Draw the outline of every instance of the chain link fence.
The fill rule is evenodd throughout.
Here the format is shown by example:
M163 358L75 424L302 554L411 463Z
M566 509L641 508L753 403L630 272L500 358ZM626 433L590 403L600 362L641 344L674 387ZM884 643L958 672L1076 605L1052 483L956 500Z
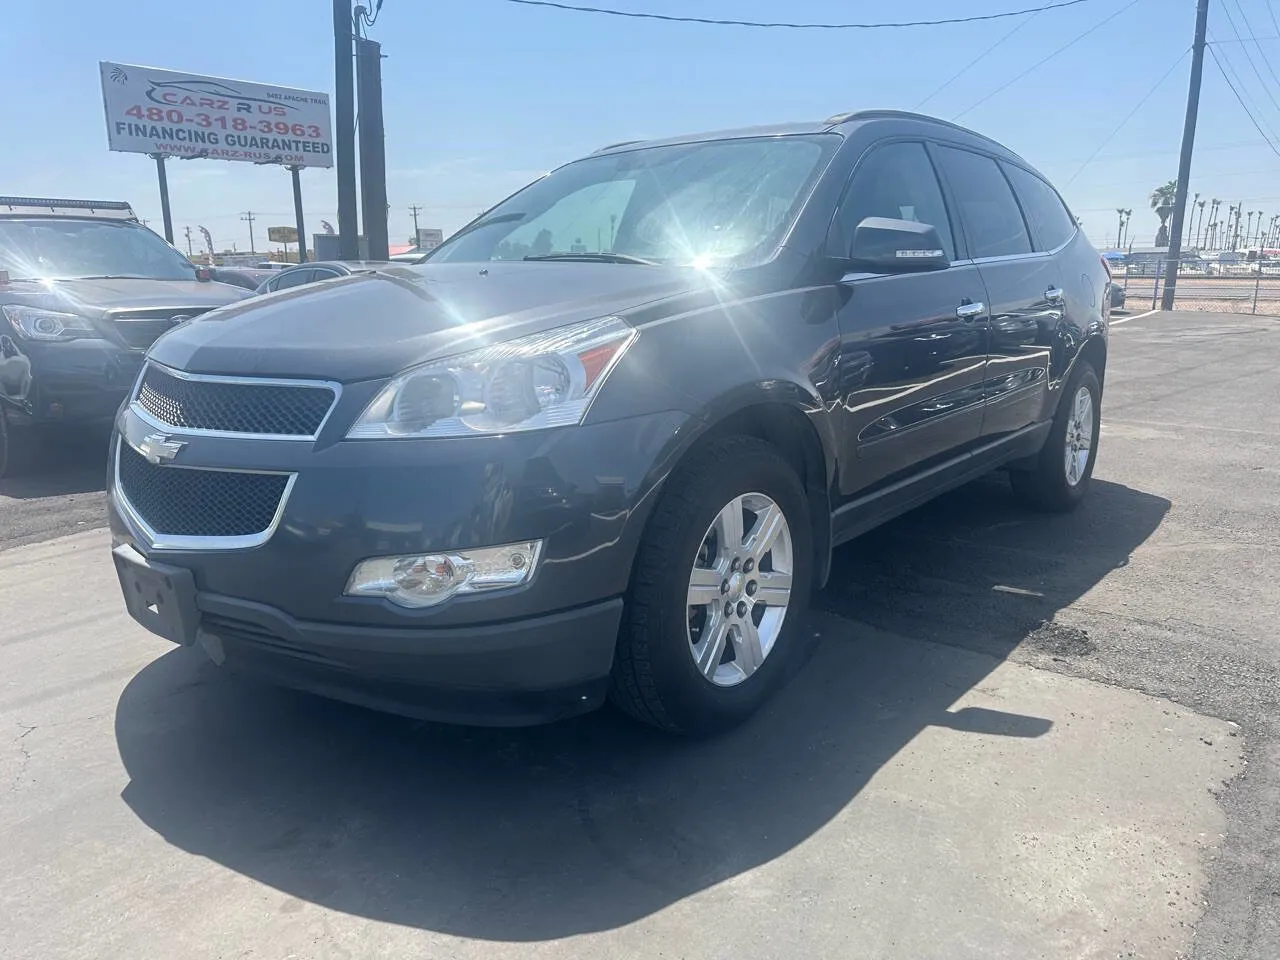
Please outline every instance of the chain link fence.
M1183 264L1178 274L1175 289L1174 310L1226 312L1280 316L1280 263L1254 263L1214 264L1208 270ZM1132 313L1160 307L1167 279L1164 275L1165 263L1159 262L1142 270L1116 268L1113 282L1122 285L1125 291L1125 308Z

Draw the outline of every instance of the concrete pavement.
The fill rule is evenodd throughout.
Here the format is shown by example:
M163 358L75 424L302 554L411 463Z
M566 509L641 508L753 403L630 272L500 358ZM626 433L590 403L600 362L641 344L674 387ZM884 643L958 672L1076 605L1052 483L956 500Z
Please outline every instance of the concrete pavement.
M1 650L6 748L1 756L0 851L0 955L10 958L182 956L273 957L774 957L789 946L806 955L910 958L1180 956L1188 949L1226 821L1213 796L1241 769L1234 726L1154 698L820 616L814 625L827 640L800 679L755 724L712 744L674 744L608 716L535 731L466 731L417 724L236 681L192 651L173 649L139 631L117 608L104 531L5 552L0 606L17 613ZM50 620L71 581L89 598Z

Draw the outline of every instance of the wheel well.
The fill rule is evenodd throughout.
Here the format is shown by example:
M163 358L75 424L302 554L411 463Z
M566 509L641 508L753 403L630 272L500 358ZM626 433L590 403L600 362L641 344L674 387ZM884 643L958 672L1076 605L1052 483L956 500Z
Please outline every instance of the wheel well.
M795 469L808 495L815 554L815 589L825 585L830 566L831 541L830 506L825 453L817 431L808 418L798 409L779 403L764 403L743 408L725 417L711 426L684 456L697 449L703 441L729 436L748 436L765 441L779 450Z
M1107 345L1105 339L1100 336L1091 336L1085 343L1081 349L1080 358L1087 361L1096 371L1100 385L1105 382L1105 371L1107 359Z

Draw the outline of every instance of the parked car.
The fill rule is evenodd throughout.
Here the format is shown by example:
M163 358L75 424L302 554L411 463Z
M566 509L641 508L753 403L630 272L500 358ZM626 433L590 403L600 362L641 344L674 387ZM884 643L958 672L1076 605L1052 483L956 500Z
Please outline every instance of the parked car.
M178 329L157 343L113 443L110 495L115 564L130 614L163 638L201 646L216 662L315 692L419 716L465 723L520 724L554 720L613 702L638 719L676 733L707 733L744 720L787 680L813 638L803 625L811 593L828 580L833 547L989 470L1007 469L1015 493L1041 509L1069 511L1086 495L1096 454L1108 341L1105 267L1052 186L1014 152L955 124L901 112L867 111L801 124L620 145L563 166L477 218L440 247L426 264L254 300Z
M388 262L376 261L321 261L290 266L276 272L259 285L255 293L260 294L270 293L328 279L360 273L367 273L388 266Z
M1110 286L1110 306L1112 310L1124 309L1126 301L1126 292L1123 286L1112 282Z
M257 268L216 266L209 269L214 280L254 291L266 280L273 276L277 272L271 269Z
M426 257L431 253L431 249L414 248L397 254L392 254L389 259L392 262L404 264L415 264L424 262Z
M210 281L209 274L140 223L126 202L0 197L0 477L15 473L27 464L41 438L56 428L109 423L139 376L145 351L160 334L193 317L249 295L236 287Z

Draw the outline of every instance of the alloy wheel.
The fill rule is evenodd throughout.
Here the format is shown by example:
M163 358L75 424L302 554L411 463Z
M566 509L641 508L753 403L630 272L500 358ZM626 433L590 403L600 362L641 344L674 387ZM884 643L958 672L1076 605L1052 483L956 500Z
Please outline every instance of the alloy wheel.
M687 596L689 649L698 671L716 686L729 687L742 683L760 668L778 640L790 600L794 560L792 536L785 515L776 502L762 493L747 493L734 498L722 508L705 532L692 565Z
M1068 484L1073 487L1079 484L1085 473L1092 450L1094 425L1092 394L1088 388L1081 386L1075 395L1067 425L1064 448L1064 465Z

